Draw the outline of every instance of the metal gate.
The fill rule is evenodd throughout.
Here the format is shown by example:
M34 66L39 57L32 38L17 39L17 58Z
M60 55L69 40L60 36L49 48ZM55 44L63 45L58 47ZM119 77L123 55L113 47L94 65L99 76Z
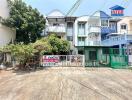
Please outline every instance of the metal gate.
M40 65L44 67L85 67L85 59L84 55L43 55L41 58Z
M111 63L111 67L114 68L124 68L128 67L128 56L126 55L127 56L123 55L110 55Z
M95 49L88 48L90 49L86 49L85 52L85 60L86 64L85 62L86 67L105 67L120 68L126 68L128 65L128 57L126 49L109 48L93 48Z

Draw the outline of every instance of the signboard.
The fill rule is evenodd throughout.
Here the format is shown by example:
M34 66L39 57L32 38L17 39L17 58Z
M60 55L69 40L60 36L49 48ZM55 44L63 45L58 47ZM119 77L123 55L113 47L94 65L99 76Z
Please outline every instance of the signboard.
M124 9L126 9L118 5L116 5L110 8L111 10L111 16L124 16Z
M114 16L123 16L124 15L124 11L122 10L112 10L111 15Z
M42 56L41 61L41 65L44 66L57 66L59 62L59 56L53 55L45 55L47 56Z

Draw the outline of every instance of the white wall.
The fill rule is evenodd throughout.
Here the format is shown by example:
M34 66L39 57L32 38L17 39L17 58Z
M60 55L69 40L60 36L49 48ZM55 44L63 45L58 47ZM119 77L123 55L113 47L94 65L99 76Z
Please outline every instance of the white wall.
M0 47L4 46L9 43L13 40L15 40L16 34L15 35L15 30L13 30L5 26L1 25L0 26Z
M0 24L0 47L4 46L13 40L15 40L16 34L15 30L13 30L5 26ZM0 16L3 18L8 18L9 16L9 10L7 0L0 0Z
M130 22L132 21L132 17L123 17L118 23L118 33L121 34L127 33L128 34L132 34L132 24ZM127 25L127 29L126 30L122 29L121 30L121 26L122 24L126 24Z
M78 46L78 23L81 22L85 22L86 23L85 26L85 30L86 34L85 32L86 36L88 33L88 22L87 24L89 17L90 16L84 16L77 18L74 24L75 28L74 27L75 32L74 30L75 34L74 32L75 35L74 40L75 44L74 42L75 46ZM87 40L86 39L86 41L87 41Z
M9 10L7 0L0 0L0 16L4 18L10 17L9 16Z
M101 41L101 37L100 30L97 30L97 34L99 35L94 35L94 33L89 34L90 32L90 30L89 29L91 24L94 24L99 25L100 23L101 22L97 19L94 19L90 20L92 19L88 16L84 16L77 18L75 22L75 26L74 24L75 28L75 38L74 36L75 40L74 43L75 41L75 46L78 46L78 23L80 22L84 22L85 24L85 43L87 46L87 42L89 44L88 42L99 41Z

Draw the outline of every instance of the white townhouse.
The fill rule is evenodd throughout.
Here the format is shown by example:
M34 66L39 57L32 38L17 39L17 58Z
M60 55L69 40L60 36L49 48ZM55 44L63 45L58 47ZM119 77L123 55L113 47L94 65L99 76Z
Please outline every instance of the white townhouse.
M73 43L74 39L74 34L75 36L74 31L74 24L76 17L66 16L61 11L57 10L54 10L48 14L46 18L47 21L46 26L46 33L44 34L48 35L52 33L54 33L60 38L62 38L69 41L71 45L71 46L70 50L71 48L70 54L75 54L74 49L74 43L73 45L74 41Z
M14 41L16 36L16 34L15 30L5 26L0 23L0 47L7 45L9 43ZM7 0L0 0L0 16L1 18L5 18L5 19L9 17L9 9L8 5Z

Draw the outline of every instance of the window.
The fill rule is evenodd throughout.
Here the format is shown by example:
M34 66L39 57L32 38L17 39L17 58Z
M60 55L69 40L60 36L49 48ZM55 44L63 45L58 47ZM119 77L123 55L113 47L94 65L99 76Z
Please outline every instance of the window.
M78 50L78 54L83 55L84 53L84 51L82 50Z
M67 36L67 40L69 41L73 41L73 36Z
M59 24L57 23L53 23L53 26L59 26Z
M97 51L89 51L89 59L92 60L97 60Z
M79 37L78 40L80 42L84 42L85 40L85 38L83 37Z
M67 25L67 36L73 36L73 23L72 22L68 22Z
M108 20L101 20L101 26L108 26Z
M78 45L83 46L85 45L85 38L83 37L79 37L78 40Z
M105 54L110 54L110 49L108 48L104 48L103 50L102 48L102 53Z
M78 33L82 35L86 34L85 33L85 23L78 23Z
M73 23L72 22L68 22L67 25L68 28L73 28Z
M121 29L125 29L126 30L127 29L127 25L121 25Z

